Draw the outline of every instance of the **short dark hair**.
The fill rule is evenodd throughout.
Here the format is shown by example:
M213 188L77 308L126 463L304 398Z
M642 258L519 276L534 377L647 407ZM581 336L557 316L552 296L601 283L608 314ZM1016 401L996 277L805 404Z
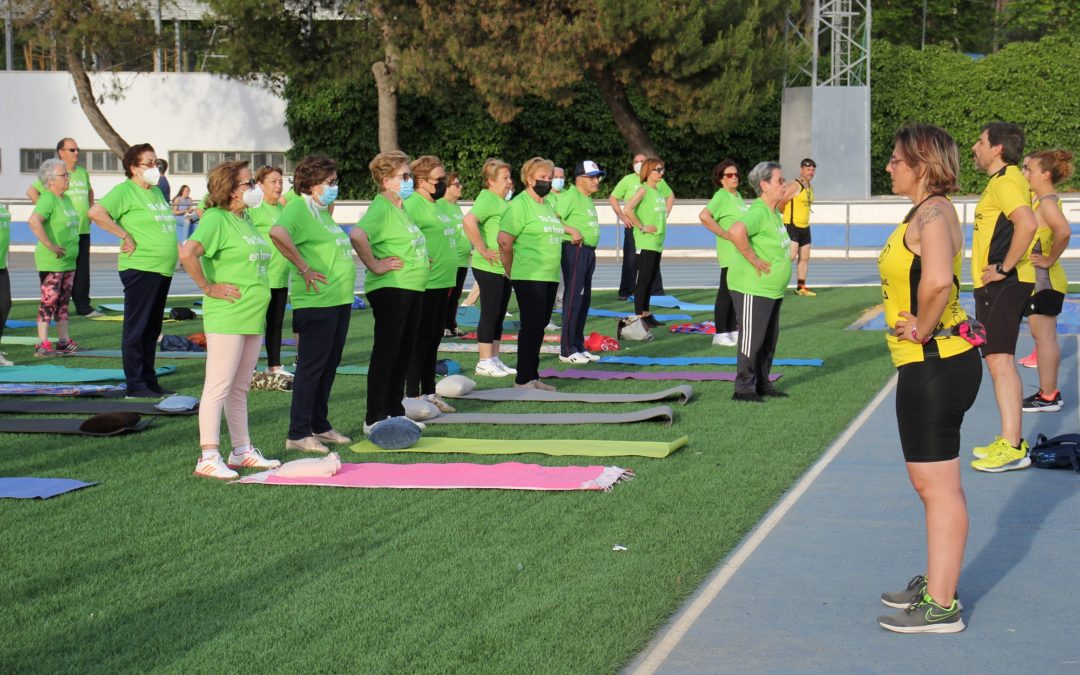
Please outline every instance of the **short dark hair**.
M713 168L712 175L712 180L714 187L720 187L722 184L723 175L727 168L736 167L735 161L728 159L724 159Z
M56 151L58 152L63 149L64 144L68 141L75 142L73 138L68 137L64 137L57 142L56 147Z
M1002 146L1002 160L1008 164L1018 164L1024 156L1025 136L1023 130L1016 124L998 121L984 124L979 133L986 132L990 146Z
M146 152L156 152L152 146L148 143L141 143L129 147L124 154L122 160L125 176L132 179L133 175L131 167L138 163L139 158Z
M157 158L156 162L159 169L163 174L167 172L169 166L167 160L163 158Z
M312 188L324 182L329 176L337 171L337 165L333 160L324 155L313 155L302 158L294 171L293 188L298 195L311 194Z
M807 157L802 159L800 163L800 167L812 167L816 168L816 162L811 158Z

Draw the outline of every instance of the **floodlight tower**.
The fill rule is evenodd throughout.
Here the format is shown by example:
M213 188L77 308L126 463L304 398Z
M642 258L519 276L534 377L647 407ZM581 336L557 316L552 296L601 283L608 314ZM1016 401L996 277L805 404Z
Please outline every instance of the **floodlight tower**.
M812 157L818 166L814 192L822 198L864 198L870 195L870 50L871 0L813 0L813 13L804 21L787 21L789 36L795 37L794 52L798 60L785 75L781 119L781 137L780 160L787 176L794 176L803 157Z

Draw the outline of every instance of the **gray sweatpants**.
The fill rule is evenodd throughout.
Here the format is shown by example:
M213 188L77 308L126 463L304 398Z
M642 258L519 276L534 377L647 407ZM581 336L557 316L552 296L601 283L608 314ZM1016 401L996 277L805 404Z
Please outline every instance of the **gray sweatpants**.
M736 393L760 393L772 386L768 379L774 357L779 331L779 319L782 300L743 294L732 290L731 295L738 321L739 331L737 371L734 389Z

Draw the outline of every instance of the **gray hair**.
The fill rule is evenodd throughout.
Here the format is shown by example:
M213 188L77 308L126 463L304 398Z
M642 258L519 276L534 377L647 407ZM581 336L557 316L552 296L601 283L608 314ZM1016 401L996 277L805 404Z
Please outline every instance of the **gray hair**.
M55 169L58 166L66 166L62 160L56 158L52 158L43 161L38 170L38 178L42 185L47 188L51 181L56 180Z
M779 163L771 161L763 161L756 165L749 173L748 180L757 195L760 196L761 192L760 183L763 181L768 182L771 178L774 170L783 169Z

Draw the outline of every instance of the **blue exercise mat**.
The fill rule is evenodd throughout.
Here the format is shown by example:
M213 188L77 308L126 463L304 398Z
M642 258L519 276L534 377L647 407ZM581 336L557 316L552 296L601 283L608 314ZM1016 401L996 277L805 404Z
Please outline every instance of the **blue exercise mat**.
M647 366L680 366L703 365L737 365L737 357L650 357L628 356L601 356L599 363L606 364L623 364ZM773 361L774 366L802 366L819 367L823 365L823 359L804 359L778 358Z
M621 311L616 311L590 308L588 312L588 316L616 318L625 318L633 315L633 312ZM653 314L654 318L659 321L691 321L693 317L687 314ZM557 313L561 313L561 310L553 310Z
M472 327L477 326L480 318L480 308L475 306L462 306L457 308L456 317L456 322L459 326ZM516 320L503 320L503 332L517 332L520 328L520 322Z
M0 396L8 395L27 396L81 396L114 397L123 396L126 392L126 384L44 384L22 383L0 383Z
M57 365L36 365L34 366L12 366L0 368L0 382L19 383L85 383L105 381L125 381L124 371L120 369L71 368ZM176 366L161 366L156 369L157 376L170 374L176 371Z
M651 307L672 308L676 308L687 311L712 311L715 309L714 305L699 304L682 301L673 296L667 295L662 295L658 296L650 296L649 303ZM627 300L632 302L634 298L631 294Z
M71 479L44 478L28 477L0 477L0 498L31 499L35 498L45 499L65 493L98 484L97 482L89 483Z
M9 329L28 328L38 326L35 321L8 319L5 323L5 327Z

